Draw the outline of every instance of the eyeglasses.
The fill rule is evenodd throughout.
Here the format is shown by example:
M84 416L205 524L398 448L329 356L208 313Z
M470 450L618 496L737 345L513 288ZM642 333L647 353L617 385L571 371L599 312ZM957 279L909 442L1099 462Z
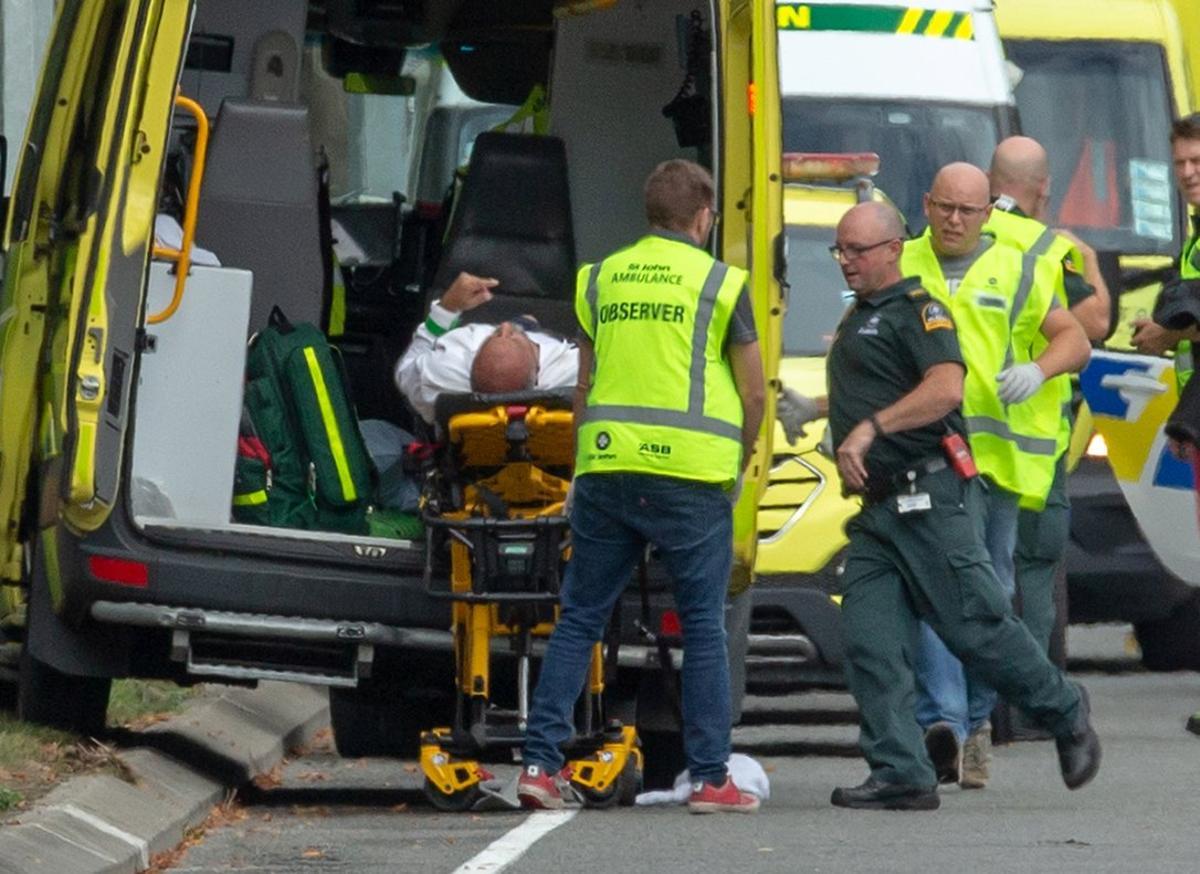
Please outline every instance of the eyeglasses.
M715 226L719 224L721 220L721 213L711 206L708 206L708 210L711 216L713 225Z
M984 213L988 207L984 206L975 206L955 204L929 198L928 202L942 217L949 218L957 212L966 220L974 219Z
M829 251L833 259L838 262L856 260L860 258L867 252L896 241L899 238L889 238L873 244L864 246L848 245L843 246L835 244L829 247Z

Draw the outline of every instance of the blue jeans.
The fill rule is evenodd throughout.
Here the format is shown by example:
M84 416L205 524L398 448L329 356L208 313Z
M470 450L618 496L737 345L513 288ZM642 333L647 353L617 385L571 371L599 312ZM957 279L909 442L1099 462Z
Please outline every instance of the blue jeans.
M565 764L561 746L572 738L574 705L583 690L593 645L600 640L617 600L625 589L646 543L654 544L674 583L674 596L683 631L682 700L684 742L691 779L722 783L731 750L730 686L724 623L724 604L732 562L732 513L728 495L720 486L652 475L616 473L582 475L576 479L571 519L572 551L561 594L561 612L547 648L533 698L522 760L556 773Z
M988 720L998 698L994 689L966 672L958 659L953 656L939 637L926 623L922 622L915 660L917 692L916 717L923 730L937 722L949 722L961 743ZM1010 600L1016 593L1014 553L1016 543L1018 516L1018 496L988 481L984 517L979 520L985 544L997 577Z

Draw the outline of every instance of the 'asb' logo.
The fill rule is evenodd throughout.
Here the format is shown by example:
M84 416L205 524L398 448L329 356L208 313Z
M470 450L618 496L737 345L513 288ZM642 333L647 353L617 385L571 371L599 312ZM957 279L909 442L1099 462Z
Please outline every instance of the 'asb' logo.
M661 456L671 456L671 446L667 444L662 444L642 442L639 446L639 453Z

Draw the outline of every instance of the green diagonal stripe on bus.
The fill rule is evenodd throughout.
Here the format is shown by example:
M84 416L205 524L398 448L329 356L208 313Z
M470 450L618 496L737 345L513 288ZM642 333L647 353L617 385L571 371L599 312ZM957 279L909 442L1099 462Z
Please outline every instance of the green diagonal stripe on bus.
M832 6L801 3L777 3L777 29L784 31L831 31L893 33L906 33L914 35L925 35L938 9L919 10L909 7L842 5ZM973 39L973 34L957 37L956 32L970 13L953 13L949 24L939 38ZM904 26L906 15L919 14L917 21L908 18L908 27Z

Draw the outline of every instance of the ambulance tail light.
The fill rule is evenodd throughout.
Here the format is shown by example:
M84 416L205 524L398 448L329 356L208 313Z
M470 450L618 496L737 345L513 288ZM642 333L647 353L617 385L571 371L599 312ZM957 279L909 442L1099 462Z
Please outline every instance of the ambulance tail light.
M88 568L93 577L102 581L135 588L146 588L148 584L148 565L142 562L100 555L94 555L88 558Z
M789 152L783 154L782 167L783 178L787 182L844 182L863 177L872 177L878 173L880 166L880 157L874 152L843 153Z
M682 634L682 628L680 619L676 610L665 610L661 615L659 633L663 637L680 637Z

